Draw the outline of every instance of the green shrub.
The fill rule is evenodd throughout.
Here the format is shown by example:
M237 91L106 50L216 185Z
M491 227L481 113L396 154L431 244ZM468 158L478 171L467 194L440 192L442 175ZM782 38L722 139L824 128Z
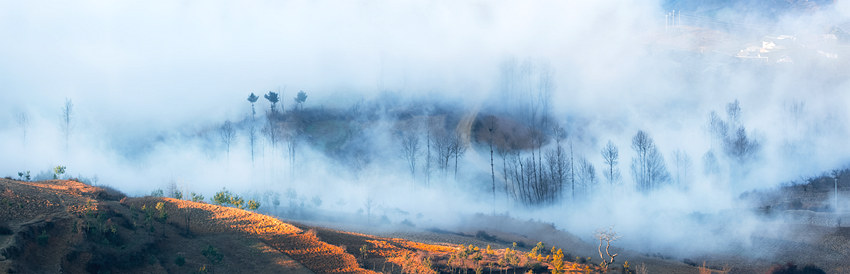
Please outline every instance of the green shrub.
M215 194L212 199L212 202L217 205L226 205L230 203L231 203L233 196L231 192L223 188L222 190L216 193Z
M207 245L209 246L203 250L202 251L202 255L206 257L210 262L215 263L221 262L223 258L222 254L218 252L217 248L211 245Z
M54 171L54 179L59 179L66 171L66 167L61 165L57 166L56 166L53 171Z
M177 256L174 261L177 266L183 266L185 263L185 258L181 255L177 255Z
M150 196L155 197L164 197L164 191L161 189L157 189L153 191L152 192Z
M46 246L47 245L49 240L49 236L46 232L46 230L42 230L42 233L38 236L37 237L37 243L42 246Z
M165 212L164 203L162 202L158 202L155 207L158 212L159 216L157 217L161 220L164 221L167 219L168 215L166 211Z
M203 195L195 193L196 192L191 192L190 195L192 201L195 202L201 202L203 201L205 197Z
M247 206L248 209L254 211L252 210L256 210L260 207L260 203L254 200L249 200Z

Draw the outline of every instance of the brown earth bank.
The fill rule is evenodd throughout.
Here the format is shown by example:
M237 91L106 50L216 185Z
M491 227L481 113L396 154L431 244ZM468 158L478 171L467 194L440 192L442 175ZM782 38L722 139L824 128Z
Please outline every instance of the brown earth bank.
M0 273L377 273L604 273L595 243L589 243L550 224L534 221L521 221L507 216L473 215L451 229L425 228L380 228L381 225L315 221L283 221L278 218L235 208L161 197L126 197L118 191L65 180L30 182L0 179ZM753 238L752 247L725 254L686 258L678 258L670 254L648 254L614 247L618 259L608 268L607 273L768 273L774 268L792 261L799 264L798 271L811 262L828 273L850 273L850 229L805 225L789 225L789 232L780 236L762 235ZM755 250L765 255L752 255Z
M556 249L538 249L533 252L524 252L510 247L501 249L448 243L422 243L395 237L381 237L301 224L290 224L273 217L235 208L160 197L131 198L111 189L96 187L69 180L30 182L0 179L0 273L313 273L471 273L476 271L510 273L548 273L554 270L566 273L600 272L601 268L595 265L570 262Z

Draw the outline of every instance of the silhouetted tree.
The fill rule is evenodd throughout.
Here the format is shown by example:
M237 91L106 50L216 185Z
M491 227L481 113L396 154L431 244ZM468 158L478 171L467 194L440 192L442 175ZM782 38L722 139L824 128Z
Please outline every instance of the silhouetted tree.
M257 96L252 92L247 99L251 105L252 109L252 118L253 120L256 114L255 108L255 104L257 101L259 97Z
M62 128L65 140L65 149L68 149L69 142L69 138L71 134L72 126L71 124L73 115L73 104L71 99L66 98L65 104L63 105L62 112Z
M676 185L680 186L685 186L689 182L690 174L690 169L692 164L690 158L686 152L682 150L678 149L672 153L673 165L673 169L675 173L674 179Z
M578 167L577 178L579 182L581 187L586 194L590 192L597 183L597 178L595 166L589 161L584 157L579 157L578 163Z
M669 181L669 175L663 158L651 137L640 129L632 139L632 147L636 154L632 161L631 167L634 179L638 190L645 192L656 188Z
M415 189L416 167L416 162L421 150L420 142L418 134L414 129L409 131L402 131L397 134L397 137L400 141L401 146L402 154L405 159L414 182L414 187Z
M271 107L270 108L272 113L275 113L276 111L276 105L279 101L279 94L275 92L269 91L268 93L264 95L264 99L265 98L271 103Z
M235 140L236 132L230 120L226 120L219 129L219 134L222 142L225 146L228 159L229 159L229 154L231 146Z
M619 180L620 174L619 168L617 167L619 160L619 150L610 139L601 151L601 153L605 166L604 177L608 180L609 184L613 186L615 182Z
M496 117L489 115L484 120L484 125L487 129L486 133L487 135L486 140L488 144L490 152L491 179L492 187L492 194L493 212L495 216L495 199L496 195L495 190L495 180L494 157L494 148L493 150L494 135L496 131L498 126Z
M300 91L299 91L294 99L295 102L298 106L300 110L303 110L303 104L307 99L307 94L302 90Z
M720 173L718 160L713 151L709 150L704 154L702 158L703 162L703 170L704 174L708 176L713 175L717 175Z
M254 150L257 137L256 134L256 122L255 115L256 117L255 104L259 97L252 92L247 99L251 105L252 111L251 116L251 120L248 129L248 134L250 145L251 155L252 165L255 158L255 150Z
M729 162L731 176L734 178L744 175L748 169L745 165L754 160L759 154L761 147L760 142L748 136L747 130L741 121L742 112L738 99L726 105L727 120L723 120L716 112L712 111L709 115L709 132L715 137L713 143L719 143L726 158L732 161Z
M454 176L457 180L458 166L458 159L465 153L467 149L467 145L464 141L460 133L456 131L454 135L453 133L449 138L449 147L450 153L454 156L455 162L454 160L455 165Z
M557 124L553 129L553 136L556 143L554 147L547 152L545 157L548 168L548 176L549 178L546 193L546 199L553 200L558 197L557 194L560 194L563 189L563 185L566 181L568 177L569 165L567 154L562 144L567 136L566 131Z
M276 145L280 139L280 135L279 130L275 121L272 117L267 117L266 121L267 121L262 129L262 132L266 138L270 142L272 146L272 150L276 149ZM270 112L268 116L272 116Z
M29 126L30 124L29 117L27 113L27 112L22 111L16 115L16 121L19 127L21 128L22 132L22 144L26 144L27 135Z

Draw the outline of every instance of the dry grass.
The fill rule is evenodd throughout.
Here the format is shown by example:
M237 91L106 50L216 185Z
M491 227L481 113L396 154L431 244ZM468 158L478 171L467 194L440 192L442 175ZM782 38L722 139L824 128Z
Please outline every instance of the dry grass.
M219 233L239 233L245 236L258 238L271 247L289 256L314 272L323 273L366 273L371 272L360 267L353 255L347 253L340 247L323 242L314 234L308 233L290 224L285 223L276 218L239 209L168 198L142 197L123 200L123 203L133 208L151 207L162 201L165 205L165 210L168 214L168 221L174 225L185 229L188 221L188 228L191 233L201 235Z

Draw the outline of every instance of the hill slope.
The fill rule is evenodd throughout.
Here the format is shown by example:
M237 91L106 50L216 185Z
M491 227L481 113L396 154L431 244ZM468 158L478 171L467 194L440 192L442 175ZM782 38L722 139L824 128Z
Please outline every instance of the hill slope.
M58 180L28 182L0 179L0 273L166 273L203 273L208 272L231 273L373 273L377 271L395 273L428 273L467 270L483 267L485 271L548 272L554 261L552 252L542 251L536 256L512 249L496 250L449 244L425 244L397 238L388 238L287 223L273 217L234 208L160 197L131 198L112 190L90 186L74 181ZM564 270L583 271L598 270L596 266L563 262Z

